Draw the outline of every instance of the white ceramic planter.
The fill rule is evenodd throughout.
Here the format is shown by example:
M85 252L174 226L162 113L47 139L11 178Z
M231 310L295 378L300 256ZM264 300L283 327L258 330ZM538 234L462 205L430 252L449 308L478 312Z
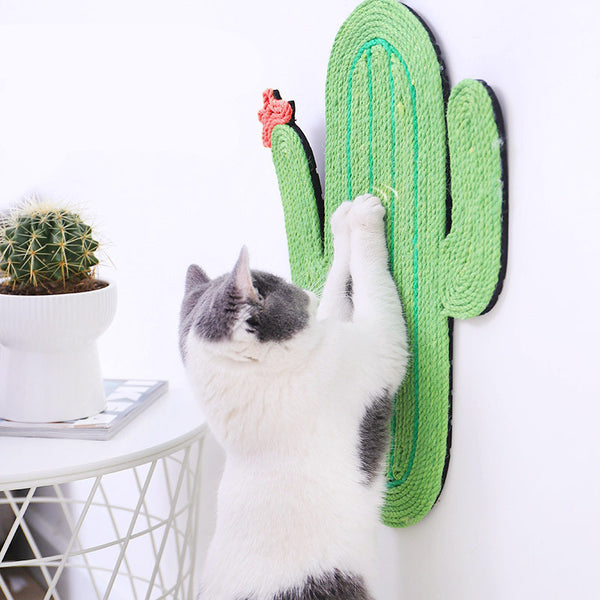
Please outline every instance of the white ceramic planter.
M107 287L93 291L43 296L23 296L0 294L0 418L25 422L47 422L69 420L90 416L100 412L106 406L96 340L107 328L114 317L117 297L115 284L110 282Z

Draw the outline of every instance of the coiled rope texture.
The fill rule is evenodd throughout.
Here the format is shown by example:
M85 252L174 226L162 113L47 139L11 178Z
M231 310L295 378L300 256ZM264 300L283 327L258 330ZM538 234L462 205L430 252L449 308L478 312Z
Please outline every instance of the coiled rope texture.
M408 327L412 360L404 382L395 400L386 502L381 518L390 526L407 526L420 520L428 513L441 492L447 470L450 444L451 386L451 319L475 316L490 309L499 294L505 270L507 213L503 132L499 107L490 87L478 80L464 80L455 87L448 98L442 63L430 33L412 10L394 0L367 0L354 11L338 32L329 62L326 95L326 187L324 206L315 179L315 163L308 143L294 122L275 125L271 135L272 151L283 202L293 281L306 288L321 289L333 251L329 227L324 225L340 202L370 191L382 198L387 210L387 231L391 270L398 287Z

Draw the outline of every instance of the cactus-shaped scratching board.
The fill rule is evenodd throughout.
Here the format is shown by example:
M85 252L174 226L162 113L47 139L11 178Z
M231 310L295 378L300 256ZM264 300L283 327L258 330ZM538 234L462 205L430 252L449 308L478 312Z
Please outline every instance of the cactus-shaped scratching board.
M506 172L502 123L498 104L488 85L478 80L463 80L448 94L443 68L430 32L410 9L394 0L367 0L354 11L337 34L328 68L326 96L326 192L322 202L312 151L294 121L294 107L269 90L265 94L265 108L260 112L265 145L271 145L284 208L292 275L296 285L320 290L332 257L332 242L327 220L340 203L370 191L381 197L385 204L390 265L405 310L412 358L409 371L395 401L386 503L382 514L385 524L404 527L418 521L428 513L440 494L448 465L450 442L451 389L451 338L453 319L476 316L490 310L500 291L505 269L507 224Z

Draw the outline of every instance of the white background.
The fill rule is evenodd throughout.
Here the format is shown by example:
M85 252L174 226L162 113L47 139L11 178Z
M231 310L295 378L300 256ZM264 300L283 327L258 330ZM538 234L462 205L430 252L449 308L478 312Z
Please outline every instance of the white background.
M510 181L510 239L508 272L502 296L491 314L455 325L454 434L450 471L441 501L424 521L406 530L380 529L381 576L378 600L589 599L600 597L600 516L598 340L600 186L598 160L600 78L597 27L600 10L592 1L578 0L563 4L537 1L413 0L411 6L430 24L443 50L452 84L465 77L484 78L500 96L507 125ZM323 177L325 72L334 33L358 2L350 1L211 2L165 1L0 0L0 208L32 192L81 205L98 227L114 266L102 271L119 282L118 317L100 344L106 376L182 379L177 348L177 316L186 265L197 261L213 276L230 269L243 242L249 246L253 266L289 276L283 218L270 152L261 146L257 113L264 87L278 87L286 98L296 100L298 121L311 142ZM220 453L209 443L202 540L206 543Z

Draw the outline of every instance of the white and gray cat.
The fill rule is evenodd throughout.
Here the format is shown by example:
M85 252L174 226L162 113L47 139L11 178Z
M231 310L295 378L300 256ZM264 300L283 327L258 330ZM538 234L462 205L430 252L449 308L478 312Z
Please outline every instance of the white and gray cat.
M273 275L249 269L247 250L243 249L232 273L211 281L197 265L189 267L181 313L180 344L186 368L211 430L226 452L226 461L218 496L217 526L204 569L200 600L371 600L375 568L374 534L384 493L384 460L389 442L389 424L394 394L404 375L408 358L405 325L398 293L389 272L384 227L384 209L377 197L368 194L342 204L333 215L334 257L321 300Z

